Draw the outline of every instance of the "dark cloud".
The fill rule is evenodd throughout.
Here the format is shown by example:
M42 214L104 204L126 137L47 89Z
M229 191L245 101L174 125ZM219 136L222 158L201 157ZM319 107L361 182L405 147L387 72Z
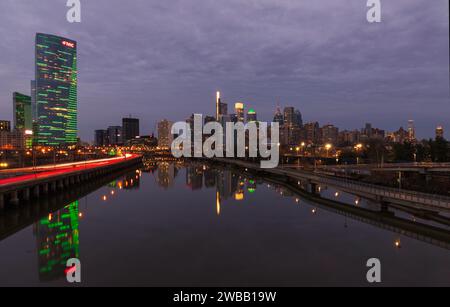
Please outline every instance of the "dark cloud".
M123 115L133 114L140 117L144 132L151 132L159 118L183 119L193 112L213 114L214 91L222 90L225 100L231 103L241 100L255 108L263 119L271 119L276 103L295 106L301 109L306 120L334 123L343 128L359 128L367 121L389 130L405 125L408 119L415 119L421 137L431 136L436 125L443 124L450 130L448 26L448 0L408 0L382 1L382 24L368 24L365 18L367 9L364 0L226 0L129 0L82 0L82 24L69 24L65 19L65 0L0 0L0 118L11 118L12 91L29 91L29 82L33 77L33 41L36 32L44 32L73 38L79 42L79 111L80 134L84 139L91 140L94 129L118 123Z

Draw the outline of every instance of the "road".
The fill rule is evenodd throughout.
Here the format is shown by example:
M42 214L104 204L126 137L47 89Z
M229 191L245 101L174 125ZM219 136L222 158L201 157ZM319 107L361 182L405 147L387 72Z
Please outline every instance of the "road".
M68 163L56 165L41 166L34 168L33 167L16 169L4 170L0 173L12 175L8 178L0 179L0 186L9 185L20 183L33 180L46 178L58 175L66 174L86 169L91 169L103 166L115 164L127 159L135 158L137 155L128 154L125 156L107 159L94 160L83 162ZM13 176L18 173L22 175Z

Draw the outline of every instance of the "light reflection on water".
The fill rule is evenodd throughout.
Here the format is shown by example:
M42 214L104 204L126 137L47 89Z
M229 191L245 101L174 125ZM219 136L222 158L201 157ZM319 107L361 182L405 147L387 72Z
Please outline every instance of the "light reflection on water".
M366 285L366 261L370 258L380 258L383 266L383 280L389 284L402 285L433 284L450 285L450 251L421 230L416 233L399 229L399 220L395 220L395 225L385 224L390 218L379 220L345 207L337 208L299 193L294 189L226 168L202 164L161 163L147 163L144 169L133 170L108 184L52 213L47 214L18 232L10 231L13 218L3 221L3 230L7 229L12 234L0 242L0 285L30 285L46 283L65 285L64 273L66 260L75 257L81 259L84 285L217 286L290 286L313 285ZM379 210L379 204L324 186L318 186L320 196L357 209ZM411 223L410 215L397 214ZM443 233L448 235L448 226L441 226Z

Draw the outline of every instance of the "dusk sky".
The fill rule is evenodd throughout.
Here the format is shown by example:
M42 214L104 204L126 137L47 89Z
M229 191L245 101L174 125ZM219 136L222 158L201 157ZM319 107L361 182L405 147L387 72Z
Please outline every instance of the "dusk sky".
M79 134L83 140L93 141L94 130L121 124L121 118L130 114L141 119L141 134L151 134L158 119L183 120L193 113L214 114L215 91L219 89L230 108L238 100L257 110L260 120L272 120L276 105L293 106L301 110L305 121L319 121L321 125L332 123L343 129L361 128L367 122L391 132L402 126L406 127L408 119L415 119L418 137L432 137L438 123L446 128L446 137L450 138L449 37L448 0L382 0L382 23L369 24L366 19L366 0L147 0L82 0L82 23L69 24L66 19L66 0L0 0L0 119L12 119L12 92L17 91L29 94L34 72L34 42L36 31L70 38L78 41L79 85Z

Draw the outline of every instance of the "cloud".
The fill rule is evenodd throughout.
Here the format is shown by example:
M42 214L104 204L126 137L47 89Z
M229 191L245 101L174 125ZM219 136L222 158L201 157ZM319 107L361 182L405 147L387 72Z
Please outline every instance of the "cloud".
M11 112L11 93L16 90L27 91L33 74L33 41L35 32L44 32L71 37L79 42L79 117L81 137L92 140L94 129L119 123L122 116L133 114L141 118L144 131L150 133L159 118L184 119L194 112L213 114L214 91L221 89L227 102L243 100L255 108L263 119L270 120L276 104L293 105L301 109L306 120L335 123L344 128L357 128L367 121L392 131L412 117L416 120L420 135L430 137L436 124L450 124L445 116L450 113L448 68L448 30L447 1L408 0L382 1L382 23L367 24L365 0L340 1L290 0L173 0L169 1L149 0L120 1L116 0L82 1L82 24L70 24L65 21L65 1L51 0L3 0L0 4L0 117Z

